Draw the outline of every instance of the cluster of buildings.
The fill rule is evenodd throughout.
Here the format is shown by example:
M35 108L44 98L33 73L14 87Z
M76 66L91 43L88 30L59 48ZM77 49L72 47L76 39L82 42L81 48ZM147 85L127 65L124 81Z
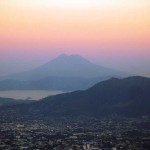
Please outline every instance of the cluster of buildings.
M62 120L52 120L48 121L36 120L28 120L20 122L19 121L7 122L0 122L0 150L149 150L150 146L150 120L147 118L141 118L139 119L125 119L121 120L111 119L105 119L101 120L95 119L89 119L85 120L79 119L75 121L71 121L66 119Z

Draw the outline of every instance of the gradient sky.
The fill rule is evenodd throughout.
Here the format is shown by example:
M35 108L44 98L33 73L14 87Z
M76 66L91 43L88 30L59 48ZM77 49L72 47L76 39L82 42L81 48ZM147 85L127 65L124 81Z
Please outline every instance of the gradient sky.
M146 76L150 76L150 0L0 0L0 75L3 75L33 68L46 62L54 58L61 53L72 54L79 54L87 58L92 61L104 66L117 69L124 71Z

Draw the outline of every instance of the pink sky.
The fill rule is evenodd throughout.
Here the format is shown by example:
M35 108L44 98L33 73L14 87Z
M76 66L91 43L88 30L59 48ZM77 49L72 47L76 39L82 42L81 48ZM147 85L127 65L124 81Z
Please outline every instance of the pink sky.
M79 54L87 58L92 61L108 67L110 67L129 72L136 73L141 75L150 76L150 68L149 70L150 63L150 41L149 43L150 35L150 1L148 0L124 0L100 0L102 1L94 0L57 0L53 1L45 0L0 0L0 19L1 17L0 26L0 63L1 75L26 70L47 62L61 53L74 54Z

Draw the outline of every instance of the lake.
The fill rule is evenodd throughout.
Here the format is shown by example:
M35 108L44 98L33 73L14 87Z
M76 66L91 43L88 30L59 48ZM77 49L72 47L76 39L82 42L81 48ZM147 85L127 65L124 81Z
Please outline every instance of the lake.
M17 99L27 99L32 100L30 99L34 100L38 100L46 97L51 95L55 95L63 93L62 91L56 91L40 90L10 90L8 91L0 91L0 97L3 97Z

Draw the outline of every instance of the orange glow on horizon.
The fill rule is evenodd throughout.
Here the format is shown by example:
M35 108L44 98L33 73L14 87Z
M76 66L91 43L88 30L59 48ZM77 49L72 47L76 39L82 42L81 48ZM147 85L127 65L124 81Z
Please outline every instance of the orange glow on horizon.
M114 49L118 46L123 47L126 45L133 47L135 49L141 47L141 53L143 53L143 47L150 47L149 38L150 40L150 1L148 0L80 0L57 0L53 1L47 0L0 0L0 43L4 48L6 44L11 46L22 45L28 45L28 47L33 45L37 45L50 47L56 45L60 45L71 48L76 45L79 47L94 47L102 47L110 49ZM97 52L97 50L93 50L93 52ZM105 52L109 54L109 50ZM147 49L145 51L147 54ZM117 54L119 52L116 50Z

